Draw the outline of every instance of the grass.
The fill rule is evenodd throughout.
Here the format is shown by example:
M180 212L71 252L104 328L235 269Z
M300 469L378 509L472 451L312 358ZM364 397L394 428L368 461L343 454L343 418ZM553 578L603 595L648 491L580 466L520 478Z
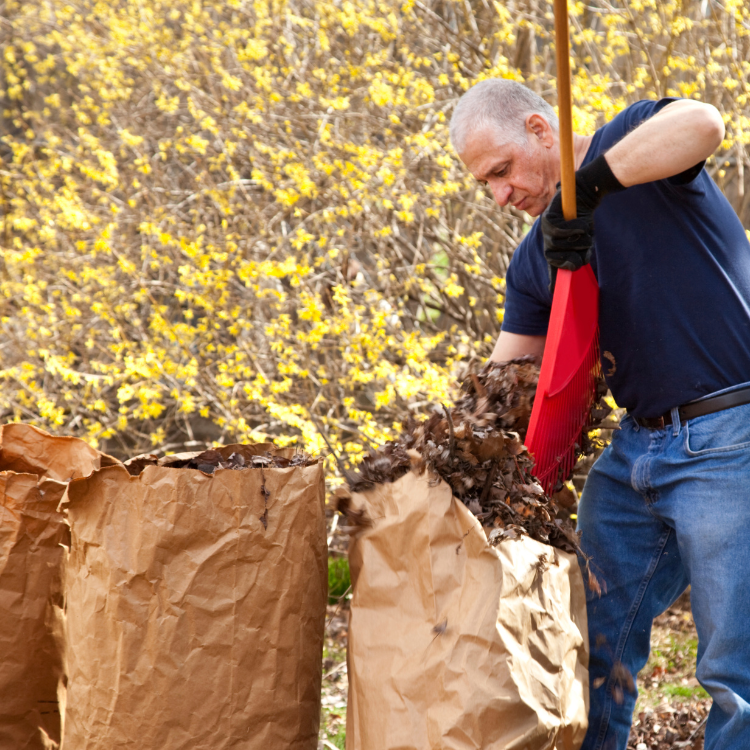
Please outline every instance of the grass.
M344 750L346 737L346 680L344 675L338 675L335 679L323 681L323 700L330 705L322 705L319 740L324 740L329 744L325 746L330 750L330 746Z
M345 750L346 737L345 724L339 724L334 734L327 732L325 737L323 738L340 750ZM326 711L327 716L324 719L326 726L330 725L331 721L335 721L336 719L331 720L327 717L332 713ZM333 713L333 717L338 717L338 714Z
M688 610L664 619L660 618L655 622L651 638L652 650L648 663L638 676L638 686L639 692L636 713L648 707L652 708L664 703L676 703L704 699L710 697L695 679L696 660L698 643L692 618Z
M667 684L662 687L663 694L670 697L686 700L706 699L710 697L703 687L699 685L697 686L671 685Z
M329 604L337 604L340 599L346 594L351 584L349 565L347 558L343 557L329 557L328 576Z

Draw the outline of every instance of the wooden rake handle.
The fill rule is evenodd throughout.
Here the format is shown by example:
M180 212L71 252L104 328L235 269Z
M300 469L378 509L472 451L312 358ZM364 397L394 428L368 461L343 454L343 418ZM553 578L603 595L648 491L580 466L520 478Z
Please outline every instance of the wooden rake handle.
M567 220L576 219L575 169L572 122L571 82L569 55L569 37L567 0L554 0L558 106L561 170L562 205L564 218Z

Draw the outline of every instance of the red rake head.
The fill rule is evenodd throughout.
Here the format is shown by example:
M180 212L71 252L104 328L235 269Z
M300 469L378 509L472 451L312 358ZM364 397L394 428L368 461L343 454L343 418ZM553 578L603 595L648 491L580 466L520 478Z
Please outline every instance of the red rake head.
M545 490L550 495L559 479L567 480L577 460L576 444L580 445L581 435L589 420L589 413L596 396L596 388L601 372L598 339L598 309L599 289L592 268L588 265L575 272L558 270L548 332L538 386L526 439L527 447L535 459L535 474Z

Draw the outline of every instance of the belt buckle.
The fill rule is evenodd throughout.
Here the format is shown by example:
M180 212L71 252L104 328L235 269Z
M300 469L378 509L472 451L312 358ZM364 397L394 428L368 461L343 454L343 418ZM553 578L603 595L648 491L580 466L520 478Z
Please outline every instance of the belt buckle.
M663 415L653 420L656 424L657 425L653 428L656 429L664 429L666 425L665 424L664 416Z

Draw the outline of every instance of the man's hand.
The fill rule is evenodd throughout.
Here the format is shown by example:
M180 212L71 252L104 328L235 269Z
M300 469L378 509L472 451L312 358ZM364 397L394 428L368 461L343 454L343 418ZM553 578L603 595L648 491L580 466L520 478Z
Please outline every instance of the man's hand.
M561 268L573 271L590 262L594 236L594 208L582 206L576 189L577 219L567 221L563 216L561 191L558 186L557 192L542 216L542 231L544 240L545 256L550 267Z
M605 156L602 154L576 172L576 200L577 218L569 221L564 219L561 192L560 188L541 217L545 254L550 270L550 289L553 290L557 267L573 271L589 263L591 259L594 239L594 213L603 197L611 193L618 192L625 189L615 176L610 168Z

